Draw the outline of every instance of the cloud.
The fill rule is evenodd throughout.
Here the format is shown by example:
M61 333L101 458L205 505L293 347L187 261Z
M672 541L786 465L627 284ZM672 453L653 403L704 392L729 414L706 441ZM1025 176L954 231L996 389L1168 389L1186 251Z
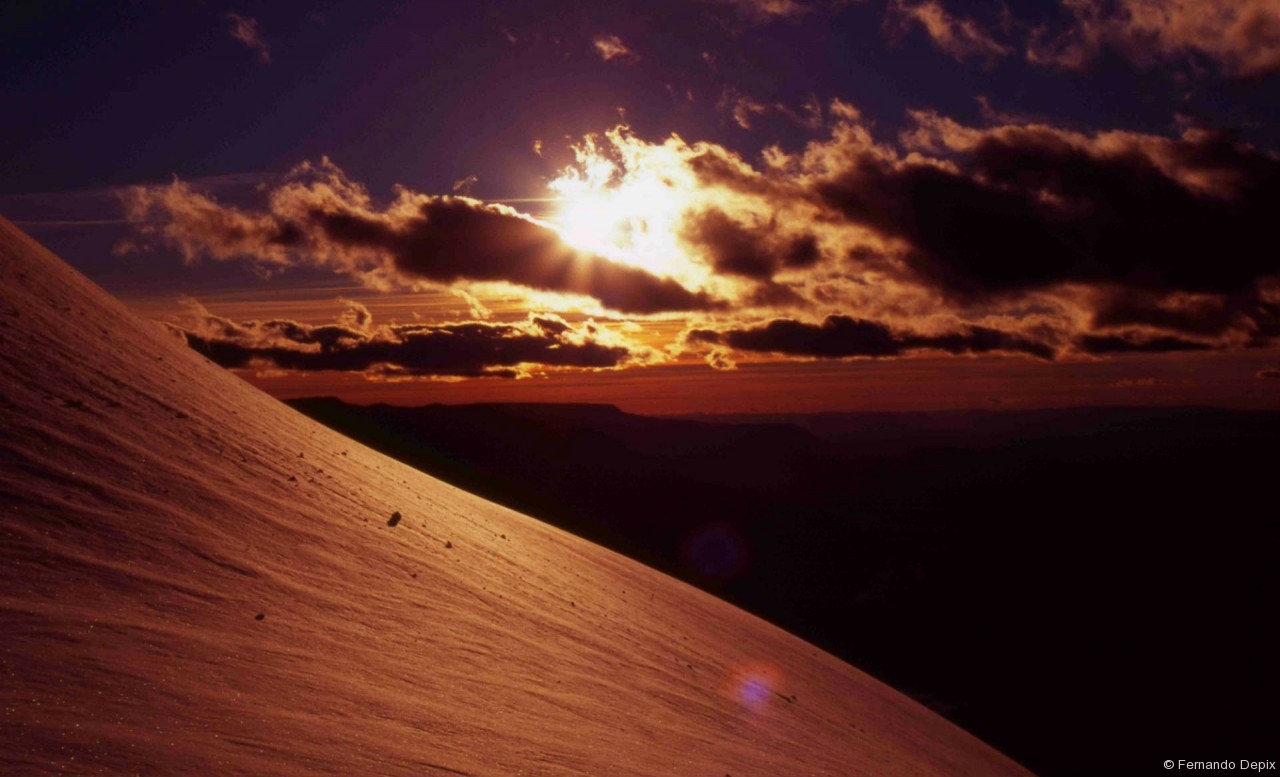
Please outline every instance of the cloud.
M1112 335L1083 335L1078 339L1077 346L1084 353L1099 355L1123 353L1157 353L1212 350L1213 345L1181 337L1171 336L1143 337L1139 335L1124 336Z
M716 5L731 7L742 20L753 23L762 24L781 19L796 19L805 15L814 10L811 3L798 0L703 0L703 2Z
M607 134L608 183L636 201L662 201L664 231L676 236L687 285L731 302L715 316L745 327L822 311L880 323L894 332L939 331L973 334L962 325L1013 333L1061 353L1266 345L1280 335L1280 256L1272 250L1272 203L1280 200L1280 159L1221 133L1194 128L1172 137L1124 131L1079 132L1004 114L996 126L971 127L931 111L910 111L904 132L878 139L855 108L834 100L828 108L830 136L792 152L769 146L754 163L716 143L688 143L677 137L650 144L622 130ZM938 349L972 352L963 337ZM921 344L893 337L890 351ZM599 165L595 157L583 161L585 171Z
M917 112L915 129L903 135L910 156L871 142L867 132L847 133L813 155L812 163L830 166L813 184L821 198L844 217L902 245L902 259L914 274L951 294L973 298L1046 287L1066 282L1111 283L1153 290L1230 293L1245 290L1259 277L1280 271L1280 257L1268 248L1272 238L1272 204L1280 199L1280 160L1218 134L1194 130L1176 139L1118 131L1088 135L1041 125L971 129L929 112Z
M704 211L688 214L681 237L687 242L704 250L716 272L763 281L771 280L782 269L800 269L813 266L822 257L816 239L811 233L788 237L780 236L776 223L764 223L749 226L737 221L718 208L712 207Z
M717 109L731 115L735 123L741 128L747 130L752 129L752 118L763 115L769 111L770 107L747 95L742 94L732 89L726 89L717 104Z
M623 63L631 63L639 60L639 56L626 46L617 35L596 35L593 40L593 46L597 54L606 62L617 61Z
M1115 50L1141 65L1202 59L1213 63L1227 76L1239 78L1256 77L1280 71L1280 6L1272 0L1238 0L1215 2L1196 0L1062 0L1073 24L1067 31L1054 36L1042 28L1034 32L1027 46L1027 58L1031 63L1079 70L1091 64L1104 49Z
M913 25L921 28L938 49L961 62L971 59L980 59L989 65L1014 51L1011 47L996 40L980 25L972 19L961 19L951 15L937 0L925 0L921 3L910 0L889 0L883 28L892 39L902 38Z
M755 129L755 119L771 114L782 116L794 124L813 130L821 129L824 124L822 104L815 97L811 97L796 110L780 102L765 104L732 88L726 88L722 92L716 106L717 110L730 116L739 127L745 130Z
M236 321L211 314L197 303L190 303L192 314L181 325L170 325L185 338L189 346L220 365L231 369L258 367L265 364L282 370L313 371L329 370L364 373L372 377L524 377L543 368L613 369L662 359L655 350L627 342L622 336L589 322L575 326L552 314L530 314L526 321L511 323L468 322L435 324L374 324L366 307L350 301L336 324L314 326L288 320Z
M357 278L369 288L389 289L427 282L446 286L471 282L505 282L530 289L588 296L611 310L639 314L707 309L717 306L706 294L691 292L676 281L568 247L553 229L510 208L459 196L427 196L398 187L395 200L385 209L376 208L364 188L351 180L327 158L318 164L304 163L268 192L266 210L250 211L222 204L177 180L166 186L129 188L122 197L128 217L144 239L179 250L188 261L204 257L221 260L246 258L267 266L285 267L297 265L325 268Z
M1280 369L1268 368L1269 369L1264 369L1256 373L1256 377L1260 379L1280 379Z
M899 357L911 351L934 350L956 355L998 352L1021 353L1047 360L1054 359L1055 351L1048 345L1023 336L986 327L968 325L955 332L928 335L897 331L882 323L840 315L829 315L820 324L788 319L775 319L761 325L720 329L692 329L685 333L684 340L690 346L725 346L733 350L825 359L866 357L871 358Z
M250 17L245 17L235 13L227 13L224 18L229 22L228 33L235 39L257 53L260 62L268 65L271 61L270 50L269 46L263 37L257 19Z
M1224 294L1153 293L1136 289L1112 288L1099 293L1094 306L1093 326L1101 328L1140 326L1207 338L1221 338L1235 332L1246 333L1250 344L1261 345L1280 334L1280 300L1270 300L1262 288L1251 288L1242 293Z

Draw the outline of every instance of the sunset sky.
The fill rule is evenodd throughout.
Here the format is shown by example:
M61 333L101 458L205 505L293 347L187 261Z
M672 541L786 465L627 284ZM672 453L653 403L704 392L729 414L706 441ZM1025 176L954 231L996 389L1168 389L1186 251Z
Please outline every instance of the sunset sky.
M335 394L356 402L607 401L636 412L894 410L1123 404L1190 404L1280 409L1280 254L1273 236L1280 205L1280 7L1272 0L1061 0L1057 2L697 0L635 2L309 3L18 2L0 8L0 212L96 281L224 366L280 397Z

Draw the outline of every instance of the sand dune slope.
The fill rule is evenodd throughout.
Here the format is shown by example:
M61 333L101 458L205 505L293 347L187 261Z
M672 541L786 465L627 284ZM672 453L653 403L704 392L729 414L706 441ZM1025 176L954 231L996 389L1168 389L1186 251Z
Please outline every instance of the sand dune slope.
M1022 774L1017 764L902 695L774 626L627 559L432 479L320 427L203 359L160 326L140 319L4 220L0 223L0 772L25 774L715 775Z

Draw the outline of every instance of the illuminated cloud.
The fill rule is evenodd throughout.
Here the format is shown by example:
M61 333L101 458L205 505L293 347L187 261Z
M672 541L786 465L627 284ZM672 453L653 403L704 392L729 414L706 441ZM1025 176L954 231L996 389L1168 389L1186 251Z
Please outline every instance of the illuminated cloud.
M754 162L714 142L687 142L675 135L655 144L619 128L574 146L578 161L553 182L558 209L543 223L508 208L459 196L427 196L402 189L382 208L329 161L303 166L263 193L266 205L255 211L224 205L184 183L132 189L124 201L144 241L171 246L188 258L248 258L269 268L305 265L356 277L370 288L400 288L428 284L477 293L472 284L495 283L598 301L600 308L537 302L537 310L606 309L622 314L679 313L688 321L684 344L724 369L750 354L779 354L803 358L901 357L924 353L1017 353L1041 359L1265 346L1280 336L1280 256L1270 250L1274 202L1280 201L1280 159L1219 133L1195 129L1170 137L1124 131L1084 132L1031 122L972 127L931 111L910 111L905 130L878 138L856 107L834 100L826 108L829 135L792 152L769 146Z
M752 118L767 113L770 107L748 96L739 93L735 90L725 89L717 105L719 110L732 116L735 123L741 128L747 130L752 129Z
M811 97L798 110L781 103L763 103L732 88L726 88L722 92L716 106L719 111L730 116L739 127L745 130L755 129L754 119L771 114L779 115L797 125L815 130L821 129L824 123L822 106L816 97Z
M262 35L257 20L251 17L245 17L235 13L227 13L224 18L229 22L228 33L235 39L257 53L259 60L264 64L269 64L271 60L269 47Z
M606 62L616 61L624 63L630 63L638 61L639 57L616 35L597 35L593 40L593 46L597 54Z
M630 343L621 336L590 322L575 326L552 314L530 314L526 321L511 323L467 322L436 324L409 324L373 325L367 308L352 302L336 324L314 326L288 320L249 321L239 322L211 314L194 302L191 317L181 325L173 325L191 347L219 365L230 368L259 368L265 365L282 370L309 371L330 370L363 373L371 377L522 377L547 368L609 369L661 360L661 355L649 348Z
M792 20L797 19L821 7L821 3L811 1L793 0L702 0L707 4L723 6L731 8L741 20L755 24L763 24L777 20ZM829 6L833 5L837 7L842 3L826 3Z
M1012 52L1012 48L995 40L984 28L972 19L961 19L952 15L936 0L925 0L921 3L910 0L890 0L884 23L885 32L893 39L902 38L912 26L921 28L938 49L961 62L973 59L978 59L990 64Z
M599 170L597 195L616 196L643 216L648 203L662 203L663 219L639 219L679 238L649 253L677 252L687 284L736 303L731 315L744 327L798 314L849 313L892 330L886 349L892 353L929 347L895 335L940 315L927 329L958 332L962 339L932 344L938 350L963 353L1013 349L1024 353L1130 351L1263 345L1280 335L1280 257L1270 250L1271 202L1280 201L1280 159L1218 133L1191 129L1176 138L1123 131L1086 133L1035 123L971 127L930 111L909 112L910 124L894 138L878 140L853 106L832 101L830 136L794 153L768 147L755 165L720 145L671 139L651 144L623 131L608 133L580 159L583 170ZM963 338L986 330L1025 333L994 348Z
M1055 36L1040 28L1031 36L1026 55L1031 63L1079 70L1091 64L1104 49L1116 50L1140 65L1201 59L1214 63L1229 77L1248 78L1280 71L1280 6L1272 0L1233 0L1229 2L1203 2L1199 0L1062 0L1074 23L1068 31Z
M510 208L459 196L426 196L399 187L395 200L385 210L375 207L363 186L349 180L338 167L325 158L320 164L304 163L268 192L266 210L249 211L220 203L179 181L159 187L132 187L123 196L127 216L145 240L177 249L189 261L204 257L220 260L246 259L268 266L312 265L355 277L370 288L389 289L427 282L446 286L468 282L505 282L534 290L589 296L608 309L636 314L707 309L715 305L705 294L691 292L676 281L568 247L553 229Z

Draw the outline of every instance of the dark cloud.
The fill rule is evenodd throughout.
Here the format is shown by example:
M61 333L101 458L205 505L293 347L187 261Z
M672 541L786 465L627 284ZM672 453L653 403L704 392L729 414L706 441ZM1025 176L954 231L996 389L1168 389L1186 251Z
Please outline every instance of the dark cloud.
M1161 353L1211 350L1214 346L1206 343L1175 336L1136 337L1116 335L1083 335L1077 339L1077 346L1082 352L1097 355L1128 353Z
M1280 161L1221 135L1197 132L1176 140L1119 133L1102 134L1089 138L1041 126L969 130L934 120L933 144L947 149L946 162L901 160L870 149L850 149L848 165L817 185L821 197L846 218L906 244L905 261L920 278L958 298L971 299L1062 284L1109 282L1142 289L1238 293L1263 275L1280 271L1280 254L1271 249L1275 202L1280 202Z
M576 327L551 315L530 316L529 321L505 324L474 321L433 325L416 324L369 326L368 310L354 303L355 317L366 325L360 329L345 325L310 325L288 320L238 322L199 310L191 322L173 328L182 333L190 347L227 369L269 365L288 370L313 371L325 370L415 376L491 377L518 377L537 367L596 369L615 368L655 358L649 350L626 343L589 324Z
M539 290L579 293L597 299L606 307L623 312L644 313L706 309L711 306L706 296L693 294L674 281L575 250L565 244L554 230L504 209L465 198L423 197L416 213L392 221L351 212L316 209L307 214L310 224L321 229L325 238L339 244L377 250L391 256L398 272L443 283L463 281L505 281Z
M1260 379L1280 379L1280 369L1269 368L1260 371L1255 375Z
M554 230L507 207L463 197L419 195L400 189L398 199L385 209L374 208L366 192L327 159L317 165L303 164L270 193L266 212L248 212L222 204L177 181L165 187L133 187L123 195L127 215L144 236L179 249L188 259L207 257L222 259L248 258L265 264L322 266L357 277L370 286L407 285L425 280L446 285L464 281L503 281L537 290L585 295L616 311L639 314L710 309L718 305L705 294L691 292L675 281L568 247Z
M1252 344L1263 344L1280 335L1280 304L1268 301L1259 289L1251 288L1239 294L1163 295L1132 289L1111 290L1101 295L1095 310L1093 323L1096 328L1116 328L1128 326L1150 327L1198 337L1219 338L1234 332L1246 332Z
M762 281L770 280L777 271L787 268L804 268L814 265L821 257L816 238L810 233L788 238L780 236L777 221L756 227L749 227L730 217L720 208L711 208L686 218L680 236L685 242L705 253L716 272Z
M778 318L761 325L718 330L694 329L685 334L686 342L694 346L726 346L735 350L818 358L893 357L917 350L938 350L957 355L997 352L1023 353L1047 360L1053 359L1056 353L1051 346L1019 335L985 327L968 325L957 332L939 335L923 335L897 331L882 323L840 315L830 315L819 324Z

